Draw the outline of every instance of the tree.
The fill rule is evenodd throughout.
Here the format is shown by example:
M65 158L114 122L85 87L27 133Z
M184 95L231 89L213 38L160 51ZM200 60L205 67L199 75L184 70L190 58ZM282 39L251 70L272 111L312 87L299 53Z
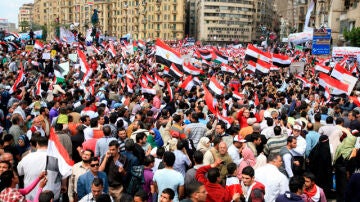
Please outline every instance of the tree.
M350 42L350 44L351 46L360 47L360 27L356 27L358 28L353 28L353 29L349 31L347 30L345 30L343 34L344 36L346 41Z
M31 24L27 21L21 21L19 25L20 28L21 26L21 30L22 32L26 32L30 25Z

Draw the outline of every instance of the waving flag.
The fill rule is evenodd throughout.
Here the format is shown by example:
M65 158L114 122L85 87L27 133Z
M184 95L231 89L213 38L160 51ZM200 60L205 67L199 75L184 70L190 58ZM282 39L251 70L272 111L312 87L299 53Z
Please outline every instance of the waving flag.
M326 88L327 86L330 90L330 93L333 94L337 95L345 93L345 95L348 91L348 84L342 82L334 78L333 78L326 74L322 73L320 73L319 76L319 83L322 87Z
M17 87L21 82L25 80L25 75L23 69L24 68L20 68L18 75L13 85L9 91L9 94L11 94L15 92L17 88ZM22 63L20 61L20 67L22 67Z
M207 86L203 85L204 93L204 99L207 106L209 110L212 114L217 115L218 113L216 108L215 107L214 99L212 95L206 87Z
M142 93L153 94L151 95L156 95L156 89L150 88L146 86L141 83L140 82L141 88Z
M36 49L43 50L44 48L44 46L42 42L38 40L36 40L34 45L34 49Z
M214 60L213 61L217 63L218 63L222 64L220 63L228 64L228 57L224 56L221 52L215 49L213 49L214 54L212 55L216 57L212 59Z
M305 78L300 76L301 75L295 75L295 78L301 80L303 82L303 86L306 87L311 87L313 84Z
M222 63L221 66L221 71L230 73L234 74L236 71L234 68L226 64Z
M108 50L109 52L112 56L113 57L117 56L115 55L117 54L112 42L110 42Z
M171 87L169 83L167 83L167 90L169 94L170 100L171 102L173 99L173 93Z
M291 58L290 60L289 56L280 54L273 54L272 58L273 64L274 65L280 67L289 67L291 63Z
M77 50L78 55L80 63L80 77L82 81L82 83L86 83L87 81L90 77L92 73L92 70L87 62L85 54L80 50Z
M256 63L255 62L250 60L249 62L248 60L248 64L246 68L246 69L254 73L255 73L256 69Z
M326 97L327 101L325 102L329 102L331 97L331 94L329 89L326 85L325 90L324 96Z
M200 75L202 72L202 70L195 67L189 62L188 63L184 63L183 66L183 68L184 72L185 72L192 75Z
M238 100L243 100L244 98L244 94L242 94L236 91L233 91L232 93L232 97Z
M183 64L183 60L180 53L169 47L169 46L159 39L158 38L155 44L156 50L155 57L156 55L156 62L167 66L171 66L173 64L177 66L177 68L181 68L182 64Z
M176 65L173 63L172 63L170 67L169 74L173 76L174 77L179 78L183 77L184 73L178 69Z
M315 68L315 72L316 71L322 72L326 74L330 72L331 71L331 67L325 66L326 65L316 64Z
M270 72L271 64L268 63L261 60L258 60L257 64L256 62L256 70L257 70L264 74L268 74Z
M127 76L126 79L127 90L129 93L133 93L134 92L133 87L133 85L131 81Z
M191 75L187 77L183 82L180 87L181 88L186 89L184 90L190 91L194 85L193 79Z
M147 49L146 48L146 43L142 40L139 39L137 42L138 48L142 49L143 50Z
M341 81L342 81L343 77L343 75L347 74L348 75L352 76L351 73L338 63L337 63L333 69L331 73L331 76Z
M223 93L223 87L217 80L214 76L212 77L211 77L209 85L209 87L212 91L218 95L222 95Z
M58 168L58 172L60 172L61 176L65 178L71 175L72 171L72 167L74 163L71 159L69 155L64 147L59 140L59 139L55 132L54 128L51 127L50 132L47 151L47 157L46 170L51 171L55 171L57 170L52 170L55 162L56 163L57 163L56 167Z
M36 82L34 90L34 95L41 96L41 91L42 93L41 86L42 76L40 76Z
M270 63L272 59L270 53L267 53L262 51L251 44L248 44L247 48L245 52L245 60L250 60L256 62L259 60L266 61L264 62Z
M155 74L155 79L158 83L160 86L165 86L165 84L164 79L163 79L157 74Z
M215 55L214 57L212 51L210 51L206 49L198 49L197 51L200 56L200 58L204 60L208 60L208 61L212 59L213 58L215 58Z
M64 77L61 73L61 72L55 69L54 71L55 79L56 77L56 82L54 83L64 83L65 82L65 78Z

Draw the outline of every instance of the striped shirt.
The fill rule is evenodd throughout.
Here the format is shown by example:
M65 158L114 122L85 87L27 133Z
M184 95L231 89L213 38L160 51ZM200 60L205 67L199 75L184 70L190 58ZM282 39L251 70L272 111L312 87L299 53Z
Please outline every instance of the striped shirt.
M274 154L279 154L281 148L287 145L287 140L288 136L286 135L281 135L277 136L274 136L268 139L268 140L264 148L264 153L265 155Z

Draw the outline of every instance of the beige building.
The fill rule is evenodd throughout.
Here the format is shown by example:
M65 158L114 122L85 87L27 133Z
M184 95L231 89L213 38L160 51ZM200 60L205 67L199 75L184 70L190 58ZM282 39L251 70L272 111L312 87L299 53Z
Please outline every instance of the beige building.
M133 39L155 39L159 37L166 40L182 39L184 37L185 23L185 0L146 0L142 1L136 0L35 0L34 4L33 15L34 22L41 25L47 25L48 31L48 40L55 36L55 28L59 26L64 26L68 27L72 24L77 25L76 29L85 34L87 29L92 26L91 22L91 18L94 9L98 9L99 23L99 28L104 34L106 30L109 36L121 37L127 34L131 34Z
M18 18L18 22L19 30L21 30L22 29L27 31L31 27L32 21L32 12L34 4L30 3L26 4L23 4L19 9Z
M343 32L346 30L350 30L355 27L360 27L360 5L359 1L353 0L346 0L344 1L331 1L330 6L330 11L328 17L328 23L332 31L333 44L336 45L343 45L345 41L344 37L343 36Z
M272 32L274 15L272 0L263 1L259 0L254 0L234 1L230 0L224 1L216 1L200 0L202 1L197 1L196 8L197 39L205 43L219 43L217 44L231 43L237 41L241 43L244 42L259 41L262 34L260 27L263 27Z

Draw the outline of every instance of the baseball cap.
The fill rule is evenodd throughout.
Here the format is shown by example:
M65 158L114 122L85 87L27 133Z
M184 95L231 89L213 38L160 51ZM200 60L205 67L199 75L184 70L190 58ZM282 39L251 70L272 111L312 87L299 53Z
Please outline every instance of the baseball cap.
M233 138L234 143L235 142L242 142L243 143L247 141L241 137L243 136L237 135Z

